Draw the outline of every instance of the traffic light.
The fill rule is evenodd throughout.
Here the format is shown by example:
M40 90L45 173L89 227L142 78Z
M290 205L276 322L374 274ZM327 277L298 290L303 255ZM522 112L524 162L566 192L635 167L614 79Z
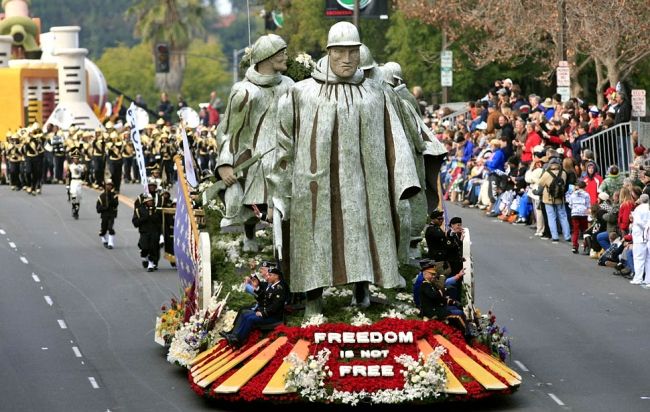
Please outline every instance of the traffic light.
M164 43L160 43L155 46L155 69L156 73L168 73L170 70L170 55L169 48L168 44Z

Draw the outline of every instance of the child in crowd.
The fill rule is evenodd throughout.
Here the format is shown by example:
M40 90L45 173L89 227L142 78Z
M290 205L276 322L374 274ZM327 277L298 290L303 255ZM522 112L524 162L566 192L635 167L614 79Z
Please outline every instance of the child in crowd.
M588 214L589 216L591 202L589 194L585 191L586 183L582 180L577 182L575 190L571 193L567 195L567 202L571 210L572 236L572 251L574 254L578 254L578 239L581 233L583 233L587 230L588 224Z

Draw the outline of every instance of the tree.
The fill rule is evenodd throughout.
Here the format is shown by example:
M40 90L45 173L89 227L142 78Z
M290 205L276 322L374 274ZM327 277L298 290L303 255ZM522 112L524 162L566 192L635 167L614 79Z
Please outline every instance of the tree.
M149 59L151 47L148 43L143 43L130 48L124 45L112 48L108 48L97 62L109 84L133 98L140 93L151 109L155 109L159 99L159 93L155 85L154 66L140 63ZM197 108L199 103L208 100L210 90L215 89L226 95L231 81L227 68L227 63L222 51L220 43L214 38L207 41L196 39L190 45L186 54L187 62L182 89L182 93L187 103L192 107ZM176 97L171 95L172 100Z
M198 40L194 40L189 48L188 55L188 61L185 73L185 77L182 88L182 93L190 106L197 107L199 103L208 101L210 91L217 90L220 95L227 95L232 82L231 76L228 70L228 63L225 57L220 43L216 39L212 38L205 42Z
M143 43L130 48L125 45L121 45L111 48L107 48L101 57L96 63L104 75L108 84L127 94L133 98L140 93L151 108L154 103L158 101L158 94L154 82L154 66L149 64L142 64L143 61L149 61L150 57L151 49L149 44Z
M575 43L578 51L588 56L594 60L597 78L596 90L601 106L603 102L602 92L608 82L612 87L620 81L627 80L642 61L650 55L650 9L646 0L574 0L567 3L567 18L571 32L575 32L577 37Z
M186 55L189 45L193 39L201 36L205 33L204 22L202 15L205 10L205 6L201 0L140 0L128 9L126 15L135 19L136 23L134 34L145 42L152 45L151 54L153 58L155 44L162 42L170 43L170 73L156 74L156 84L159 90L175 94L181 91L184 73L187 62Z

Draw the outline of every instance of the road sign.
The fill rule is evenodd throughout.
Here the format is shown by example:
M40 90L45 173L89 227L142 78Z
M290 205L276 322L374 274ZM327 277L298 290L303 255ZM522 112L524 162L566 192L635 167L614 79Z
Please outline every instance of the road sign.
M567 61L560 61L558 65L556 73L557 79L557 87L570 87L570 69Z
M635 89L631 91L632 117L646 117L646 91L643 89Z
M444 87L451 87L453 84L453 71L449 68L441 68L441 86Z
M570 98L570 87L566 86L561 86L563 87L557 87L555 92L561 95L561 101L564 102L568 101Z
M453 52L448 50L445 50L441 52L441 68L447 68L452 69L453 65Z

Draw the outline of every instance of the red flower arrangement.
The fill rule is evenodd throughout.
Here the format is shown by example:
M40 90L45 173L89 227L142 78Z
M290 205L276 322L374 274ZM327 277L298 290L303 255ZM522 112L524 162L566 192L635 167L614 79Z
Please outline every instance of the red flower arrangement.
M467 343L459 331L443 323L436 321L403 320L388 318L371 325L357 327L346 324L326 324L304 328L281 325L267 336L272 341L284 335L289 339L286 344L279 348L274 357L264 368L235 394L218 394L212 391L234 373L236 369L230 371L219 378L209 387L204 389L194 383L190 372L188 377L192 390L200 395L216 398L220 400L233 402L262 400L276 403L293 402L301 400L297 393L281 395L265 395L261 393L298 340L303 339L311 341L310 354L314 355L326 347L331 351L327 364L333 375L325 381L327 388L350 392L374 392L387 389L402 389L404 385L404 378L401 373L403 366L394 360L396 356L407 355L417 359L419 354L417 341L424 338L434 347L439 346L434 335L441 335L480 364L482 364L467 348ZM324 333L363 332L412 332L413 343L329 343L325 340L314 344L314 336L316 332ZM445 353L441 358L447 365L453 374L460 379L468 394L458 397L464 399L480 399L498 393L511 393L512 389L500 391L487 391L461 367L455 363L449 354ZM363 376L340 376L340 365L365 365L377 364L392 365L394 375L369 378ZM359 350L372 349L388 350L388 356L376 359L358 357ZM258 330L250 336L244 348L249 347L260 339L261 334ZM341 351L354 351L355 357L348 359L341 357ZM493 374L507 385L506 381L497 374ZM260 348L251 358L264 349Z

